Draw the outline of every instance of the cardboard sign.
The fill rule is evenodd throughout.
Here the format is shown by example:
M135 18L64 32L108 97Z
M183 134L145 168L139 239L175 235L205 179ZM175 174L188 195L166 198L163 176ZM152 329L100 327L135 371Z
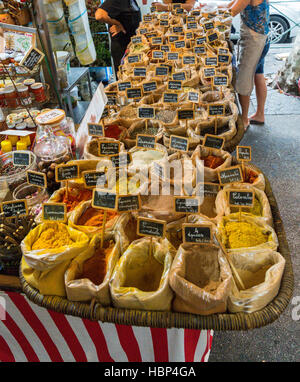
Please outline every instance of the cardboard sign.
M156 141L156 136L149 135L143 134L138 134L136 140L136 146L139 147L153 149L155 149Z
M118 84L118 89L121 93L121 91L126 91L127 88L131 88L132 86L131 81L127 81L119 83Z
M165 237L166 229L166 222L161 220L145 218L138 217L137 220L137 233L139 236L160 237L162 238Z
M157 83L156 81L152 81L152 82L143 83L143 89L144 93L151 92L157 90Z
M214 22L212 21L208 22L207 22L203 24L204 29L206 32L210 30L214 29Z
M167 76L169 73L169 69L166 67L158 66L160 67L156 67L155 70L155 76Z
M176 93L164 93L163 96L163 102L166 103L178 103L178 94Z
M42 217L43 221L51 221L62 222L66 222L67 218L67 207L65 203L44 203L42 207Z
M108 192L105 190L100 190L94 189L93 192L92 203L92 207L95 208L107 210L116 210L117 208L117 195L114 193Z
M56 182L60 182L65 181L77 179L79 178L79 167L77 164L71 165L65 164L60 165L56 166L55 171L55 176Z
M45 173L42 173L34 171L27 171L27 183L43 188L46 188L47 186L47 178Z
M213 77L213 85L216 86L228 86L228 76L224 75L217 75Z
M170 52L171 48L169 45L161 45L160 47L161 51L165 52L167 52L165 53Z
M128 55L127 58L128 63L131 64L135 63L139 63L141 59L141 55Z
M216 197L221 188L219 184L207 182L202 182L204 183L199 183L197 186L198 189L196 190L198 191L197 195L200 196L203 194L204 197Z
M157 51L153 51L152 54L152 58L155 59L164 59L164 52L159 50L155 50Z
M188 101L195 103L199 103L200 98L200 94L197 92L190 92L192 91L188 92Z
M237 155L237 159L240 161L251 161L252 154L251 151L251 146L238 146L236 147Z
M152 107L139 107L138 110L138 118L145 119L153 119L155 116L155 109Z
M218 60L217 56L213 57L205 57L205 66L218 66Z
M177 110L177 116L179 120L190 120L194 119L194 110L192 109L181 109Z
M12 218L17 216L21 217L27 215L28 213L27 200L23 199L25 200L21 200L9 201L1 203L1 209L3 213L6 218Z
M171 135L170 138L170 142L169 147L170 149L174 149L180 151L186 152L188 151L189 143L188 138L183 137L179 136Z
M88 133L90 136L97 137L104 137L104 128L102 124L96 123L88 123Z
M234 207L243 207L252 208L254 203L254 200L255 196L254 191L248 190L244 190L236 189L238 190L232 189L231 189L227 191L228 195L228 200L229 206Z
M193 48L193 52L196 54L203 55L201 54L206 54L206 47L203 45L198 45L200 46L196 46Z
M212 226L210 225L192 224L188 224L188 223L182 225L182 229L183 233L182 235L183 239L183 243L192 243L196 244L207 243L211 243L212 241Z
M181 197L175 197L174 200L175 206L174 208L176 213L195 214L196 214L200 213L200 209L199 200L196 198L179 196Z
M186 73L184 72L180 72L176 73L173 73L172 78L175 81L185 81L186 79Z
M196 63L196 58L193 54L193 56L189 55L186 55L182 57L183 66L184 65L195 65Z
M204 78L211 78L215 76L215 68L204 68L203 70Z
M103 187L104 187L107 181L107 179L106 175L104 171L99 171L95 170L93 171L86 171L82 172L82 174L84 182L86 188Z
M217 32L214 32L207 34L207 42L209 43L213 43L213 42L218 40L219 38L219 36Z
M134 70L133 76L136 77L146 77L147 71L148 70L144 67L135 67Z
M168 61L172 61L179 60L179 53L175 52L172 52L167 54L167 59Z
M20 65L27 68L30 71L32 71L35 67L37 65L43 60L44 56L45 56L43 52L34 47L31 47L22 60L21 59Z
M230 56L227 54L228 55L224 54L218 54L218 60L219 64L229 64L230 60Z
M163 38L161 37L153 37L151 40L151 44L154 45L162 45L163 43Z
M120 154L112 155L109 157L113 164L116 168L125 167L131 162L132 158L130 153L118 153Z
M208 115L211 116L224 116L225 114L225 105L223 104L209 104L208 107Z
M30 154L28 151L27 153L23 152L14 151L13 154L13 165L16 166L29 166L30 164Z
M218 172L219 181L221 185L224 185L234 183L239 183L243 182L243 178L242 171L240 166L233 166L226 169L219 171Z
M178 42L177 40L174 44L174 47L177 49L181 49L186 47L186 43L185 40L180 40Z
M114 141L99 141L98 144L98 152L99 156L108 156L112 155L117 154L120 152L120 147L121 143L118 141L112 142Z
M118 213L119 212L139 211L141 208L141 201L139 193L138 195L118 195L117 206Z
M142 98L142 89L140 88L127 88L126 91L126 95L128 99L138 99Z
M177 91L182 89L182 81L170 80L168 82L168 87L167 85L168 90L173 90Z
M225 143L225 139L223 137L219 137L214 135L206 134L204 139L203 146L212 148L220 150L222 149Z
M131 37L131 42L134 44L141 44L142 42L142 37L140 36L135 36Z

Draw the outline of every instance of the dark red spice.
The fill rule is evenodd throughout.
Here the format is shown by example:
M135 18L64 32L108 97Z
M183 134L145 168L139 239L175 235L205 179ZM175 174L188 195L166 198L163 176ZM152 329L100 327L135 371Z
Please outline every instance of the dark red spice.
M115 124L111 124L113 125L106 125L105 128L105 137L117 139L118 140L122 131L120 127L117 125Z

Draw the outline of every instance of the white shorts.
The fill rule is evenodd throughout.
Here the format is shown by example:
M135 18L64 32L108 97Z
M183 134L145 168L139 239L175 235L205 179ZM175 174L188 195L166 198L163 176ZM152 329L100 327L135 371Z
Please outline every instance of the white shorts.
M235 88L237 93L241 95L250 96L252 92L254 85L254 77L256 69L258 63L264 48L267 39L267 35L263 35L256 32L248 27L241 21L239 48L238 61L238 65Z

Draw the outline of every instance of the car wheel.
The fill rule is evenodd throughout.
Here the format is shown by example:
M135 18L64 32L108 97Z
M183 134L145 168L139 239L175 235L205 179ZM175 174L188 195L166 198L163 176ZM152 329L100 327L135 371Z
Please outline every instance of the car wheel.
M269 26L270 30L270 39L271 43L285 43L288 38L288 34L290 33L284 33L288 31L289 27L288 23L281 17L275 15L271 15L270 18Z

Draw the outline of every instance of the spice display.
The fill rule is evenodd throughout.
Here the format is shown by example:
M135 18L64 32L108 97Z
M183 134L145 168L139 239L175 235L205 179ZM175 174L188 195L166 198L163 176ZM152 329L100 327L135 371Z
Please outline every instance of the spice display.
M136 138L138 134L156 135L158 133L159 129L159 127L154 126L149 123L148 126L145 126L134 129L130 134L130 137L134 139Z
M165 123L172 123L176 117L176 110L158 110L155 115L155 119L157 119Z
M252 208L246 208L242 207L241 210L243 212L250 213L256 216L262 216L262 212L263 212L262 206L260 202L257 198L257 196L254 200L254 203ZM238 212L239 209L234 207L231 207L231 212L233 213Z
M154 161L156 161L162 159L165 155L165 153L161 151L157 150L140 150L132 153L132 161L133 166L145 166L149 165Z
M59 224L54 227L50 227L41 233L39 237L33 244L31 250L51 249L58 248L67 246L71 246L74 242L71 237L68 231L66 226L63 224Z
M226 160L221 157L215 156L213 155L209 155L200 159L204 161L204 166L207 167L212 168L210 169L215 169L220 166L225 162L225 161Z
M236 248L253 247L264 243L269 240L269 235L263 232L259 226L247 222L241 221L242 222L236 221L230 221L225 224L226 247L232 249Z
M65 203L67 207L67 212L71 212L80 202L91 200L92 196L92 191L90 190L73 188L69 188L67 193L65 190L62 200L59 202L64 203Z
M122 131L122 130L119 126L115 124L110 124L112 125L105 125L105 137L117 139L119 139L120 135Z
M86 226L90 226L102 228L104 215L104 210L92 208L93 207L90 207L86 209L86 210L79 218L77 221L77 225ZM116 212L112 211L107 211L107 222L112 219L119 215Z
M28 208L33 215L36 216L42 211L42 204L48 200L49 196L46 190L46 189L35 186L31 184L30 184L25 183L20 185L14 190L13 195L13 199L15 200L19 200L26 199Z
M247 183L253 184L258 177L258 174L254 172L254 171L250 169L246 169L246 172L245 170L243 174L244 180L244 182Z

